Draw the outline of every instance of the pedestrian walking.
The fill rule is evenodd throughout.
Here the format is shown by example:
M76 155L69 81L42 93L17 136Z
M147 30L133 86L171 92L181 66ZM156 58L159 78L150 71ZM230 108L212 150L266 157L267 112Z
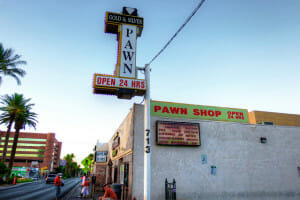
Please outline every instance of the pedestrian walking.
M82 189L82 193L81 191L82 195L83 198L88 198L89 193L88 188L89 190L89 177L88 176L84 176L83 180Z
M81 178L81 184L80 197L82 198L83 197L83 193L82 193L84 181L86 177L86 173L85 172Z
M92 184L95 184L96 182L96 178L95 174L92 174Z
M92 174L92 193L91 191L92 195L92 198L94 198L95 186L96 182L96 178L95 174Z
M56 189L56 200L59 200L60 196L61 189L62 183L61 177L57 174L56 178L55 178L54 182Z

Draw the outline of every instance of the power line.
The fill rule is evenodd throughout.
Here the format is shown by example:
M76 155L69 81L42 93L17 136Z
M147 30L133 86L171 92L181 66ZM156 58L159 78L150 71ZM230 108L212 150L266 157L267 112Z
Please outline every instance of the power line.
M166 44L152 59L148 64L149 65L163 52L172 41L184 27L190 20L195 14L202 5L203 4L205 0L201 0L201 1L198 5L193 11L191 14L181 26L177 31Z

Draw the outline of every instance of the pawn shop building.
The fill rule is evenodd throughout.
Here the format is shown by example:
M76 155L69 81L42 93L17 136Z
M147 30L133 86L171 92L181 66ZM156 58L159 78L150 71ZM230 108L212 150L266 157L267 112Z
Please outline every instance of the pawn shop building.
M176 198L188 200L195 199L231 199L300 199L300 127L293 126L254 124L249 124L249 115L247 109L238 109L155 101L151 101L151 135L150 139L151 167L151 199L165 199L165 181L171 182L176 180ZM137 200L144 199L143 193L144 185L144 129L144 105L134 104L132 108L112 137L102 150L100 161L95 163L95 170L101 171L101 182L121 184L122 190L121 199L131 200L134 196Z

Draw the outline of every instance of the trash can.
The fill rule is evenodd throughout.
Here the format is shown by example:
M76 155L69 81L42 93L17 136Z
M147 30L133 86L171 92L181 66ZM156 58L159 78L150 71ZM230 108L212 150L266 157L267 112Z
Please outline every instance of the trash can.
M173 180L173 184L172 182L170 183L169 184L166 177L165 182L165 200L176 200L176 182L174 178Z
M122 199L121 198L121 194L122 190L121 192L121 186L123 185L114 183L113 185L112 183L112 188L116 194L118 198L118 200Z

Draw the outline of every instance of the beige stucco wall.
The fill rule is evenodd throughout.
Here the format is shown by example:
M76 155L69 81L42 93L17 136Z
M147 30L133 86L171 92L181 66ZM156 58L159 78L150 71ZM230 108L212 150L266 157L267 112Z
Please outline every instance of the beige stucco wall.
M266 199L271 200L300 199L300 178L296 167L300 166L300 127L295 127L273 126L210 121L178 119L151 117L151 199L159 200L164 198L164 189L165 177L170 181L175 177L177 184L177 199L195 200L202 199ZM201 147L159 146L155 144L156 132L154 123L159 120L200 123ZM144 155L143 150L144 136L143 129L144 125L143 120L143 106L135 104L134 129L133 191L133 194L138 200L143 199L143 169ZM207 164L202 164L201 159L202 154L207 155ZM212 165L216 166L217 171L215 176L210 174ZM260 143L260 137L267 137L267 144Z
M133 123L134 125L133 118L133 111L132 108L118 128L113 133L111 139L108 141L107 146L108 153L107 157L106 176L106 183L120 183L120 165L127 164L129 164L128 179L128 185L129 189L124 189L129 192L126 194L129 199L131 199L131 194L133 171L132 157L133 141ZM118 133L120 140L119 146L115 148L119 151L118 152L114 157L112 154L112 146L114 139L114 135ZM117 174L115 174L115 172L114 168L117 168ZM116 175L116 182L114 182L114 178Z

